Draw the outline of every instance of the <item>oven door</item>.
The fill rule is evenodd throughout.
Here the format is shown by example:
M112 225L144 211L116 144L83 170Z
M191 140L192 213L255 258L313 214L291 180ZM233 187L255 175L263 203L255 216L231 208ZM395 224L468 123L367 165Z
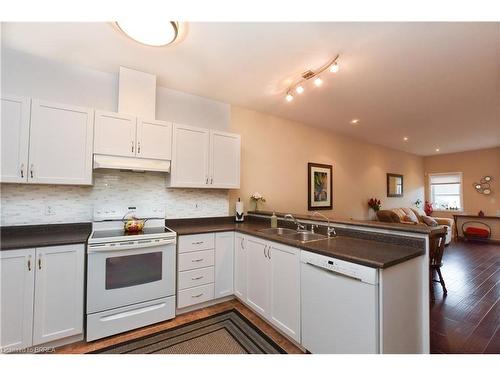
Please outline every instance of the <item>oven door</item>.
M156 240L130 241L108 244L89 244L88 249L87 284L87 310L88 314L151 300L174 295L175 291L175 240Z

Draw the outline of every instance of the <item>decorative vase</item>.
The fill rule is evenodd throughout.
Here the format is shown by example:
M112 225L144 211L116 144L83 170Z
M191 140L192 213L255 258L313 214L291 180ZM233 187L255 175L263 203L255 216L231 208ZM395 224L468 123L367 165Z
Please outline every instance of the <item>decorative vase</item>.
M377 211L372 208L369 208L369 212L368 219L372 221L376 221L377 219Z

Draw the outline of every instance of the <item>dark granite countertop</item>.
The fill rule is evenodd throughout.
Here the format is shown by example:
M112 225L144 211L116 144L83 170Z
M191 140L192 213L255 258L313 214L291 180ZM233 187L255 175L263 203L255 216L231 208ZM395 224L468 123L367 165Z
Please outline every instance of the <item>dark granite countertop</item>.
M235 223L232 217L196 219L188 219L166 220L166 225L181 235L186 235L215 232L234 231L243 233L292 246L305 250L375 268L386 268L419 256L425 253L424 241L419 239L414 240L395 237L390 237L394 240L392 244L386 234L383 238L370 234L375 240L352 237L353 233L346 232L333 238L305 243L300 242L275 235L265 234L259 230L270 227L269 220L250 217L243 223Z
M329 218L331 223L353 225L364 227L383 229L414 233L430 234L436 230L423 224L411 224L391 223L376 221L347 219ZM328 222L319 216L293 214L296 219L301 220L309 220L323 222ZM248 215L254 215L271 216L273 212L267 211L249 211ZM284 217L285 213L276 212L275 214L280 218Z
M36 225L16 226L0 227L0 251L27 248L42 247L71 244L86 243L89 236L92 230L92 223L73 223L69 224L58 224Z

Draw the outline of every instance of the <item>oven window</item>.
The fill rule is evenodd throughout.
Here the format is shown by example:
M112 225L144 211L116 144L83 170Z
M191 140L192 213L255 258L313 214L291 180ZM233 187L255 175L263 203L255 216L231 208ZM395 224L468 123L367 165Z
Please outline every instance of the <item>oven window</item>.
M116 257L111 257L106 259L106 290L128 287L158 281L162 279L162 252L149 253Z

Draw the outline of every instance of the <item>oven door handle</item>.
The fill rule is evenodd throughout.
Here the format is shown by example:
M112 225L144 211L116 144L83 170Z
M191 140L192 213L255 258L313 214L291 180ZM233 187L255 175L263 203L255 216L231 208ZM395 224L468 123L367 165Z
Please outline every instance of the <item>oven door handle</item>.
M176 239L163 239L159 240L144 240L123 242L119 243L107 244L88 244L88 253L108 252L113 251L118 251L144 248L161 246L176 243Z

